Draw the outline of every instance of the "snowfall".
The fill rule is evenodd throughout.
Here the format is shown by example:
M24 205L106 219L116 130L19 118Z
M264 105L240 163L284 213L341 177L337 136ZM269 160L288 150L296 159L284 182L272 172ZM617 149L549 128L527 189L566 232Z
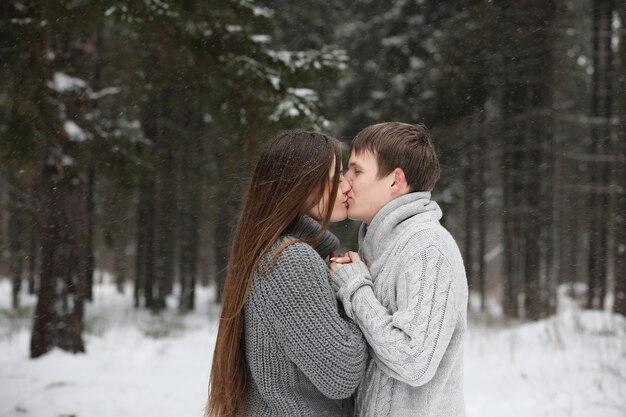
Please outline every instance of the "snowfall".
M124 295L117 293L108 276L102 273L103 279L95 286L93 302L86 307L85 354L72 354L56 349L37 359L29 359L30 334L35 297L22 295L22 307L16 311L10 308L10 280L0 278L0 417L141 417L201 417L207 394L207 385L220 308L214 304L215 293L211 288L199 288L197 292L197 312L185 315L177 314L175 296L168 300L170 309L158 316L133 308L131 287L127 287ZM468 417L537 417L544 416L609 417L626 416L626 319L606 312L581 310L573 299L566 296L566 288L561 288L559 313L551 318L533 323L505 322L494 308L490 314L470 313L465 345L465 397ZM472 302L471 311L477 310Z

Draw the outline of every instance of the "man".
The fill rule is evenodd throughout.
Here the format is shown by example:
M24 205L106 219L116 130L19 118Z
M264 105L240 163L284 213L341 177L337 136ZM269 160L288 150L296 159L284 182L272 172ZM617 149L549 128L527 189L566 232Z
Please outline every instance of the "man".
M438 223L443 214L430 193L439 177L439 163L427 129L423 126L392 122L367 127L354 138L346 178L350 185L348 217L363 221L359 233L359 254L350 252L342 257L331 259L332 277L346 312L360 327L370 347L371 358L356 398L356 414L360 416L385 417L405 417L464 416L463 377L463 337L465 333L468 289L465 272L459 249L451 235Z

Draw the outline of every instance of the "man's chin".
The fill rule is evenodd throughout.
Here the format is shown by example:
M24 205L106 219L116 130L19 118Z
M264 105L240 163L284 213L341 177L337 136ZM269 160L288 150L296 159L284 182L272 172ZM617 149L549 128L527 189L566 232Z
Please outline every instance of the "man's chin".
M362 221L362 220L358 215L358 214L353 211L352 211L349 209L348 208L347 217L349 219L355 221Z

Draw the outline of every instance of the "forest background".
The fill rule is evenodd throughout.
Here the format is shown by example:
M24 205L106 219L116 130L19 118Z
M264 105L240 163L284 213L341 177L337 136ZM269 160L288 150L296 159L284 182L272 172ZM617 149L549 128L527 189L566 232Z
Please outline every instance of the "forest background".
M20 300L29 294L37 300L32 315L31 357L40 357L55 347L72 352L84 352L84 310L90 308L94 285L108 272L121 292L130 286L135 308L158 314L169 307L165 299L173 297L181 314L196 309L196 288L214 286L217 290L209 302L218 303L228 257L229 239L255 158L264 141L280 129L317 129L342 139L346 158L352 136L369 124L393 120L424 124L430 129L442 164L442 176L433 194L444 210L443 222L461 245L476 314L492 314L512 321L540 320L556 314L559 288L566 288L582 308L626 313L626 10L619 0L434 1L312 0L297 3L285 0L133 1L9 0L0 4L0 275L11 281L11 310L20 311ZM333 227L346 248L356 248L356 224L347 221Z

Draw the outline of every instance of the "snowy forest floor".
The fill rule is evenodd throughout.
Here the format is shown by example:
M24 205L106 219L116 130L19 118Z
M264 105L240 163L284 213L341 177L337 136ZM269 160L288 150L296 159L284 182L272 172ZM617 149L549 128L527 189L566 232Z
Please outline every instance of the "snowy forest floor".
M197 311L184 316L175 311L176 300L172 297L170 309L159 316L133 308L131 288L120 296L107 279L94 287L94 302L86 307L86 354L73 355L57 350L35 360L29 359L30 327L35 298L23 295L21 309L15 312L10 309L10 281L3 278L0 282L0 417L121 417L202 417L213 347L215 342L219 309L210 302L215 296L211 289L197 288ZM547 416L614 417L626 415L626 319L603 312L581 310L562 292L560 311L558 315L546 320L530 323L507 323L493 315L470 314L465 351L465 394L468 417L536 417Z

